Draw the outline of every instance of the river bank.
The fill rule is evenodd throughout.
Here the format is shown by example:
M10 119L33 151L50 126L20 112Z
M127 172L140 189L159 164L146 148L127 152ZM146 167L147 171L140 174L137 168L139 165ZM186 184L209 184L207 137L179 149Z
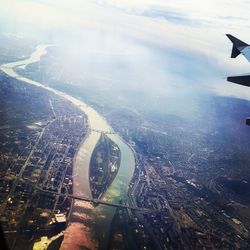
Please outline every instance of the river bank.
M39 45L34 53L27 59L2 65L0 67L3 72L12 77L29 84L42 88L64 98L72 103L78 108L82 110L88 117L88 135L81 144L75 156L73 171L73 194L91 198L91 192L89 184L89 165L92 153L100 137L100 132L110 133L114 133L113 129L108 123L105 118L101 116L98 112L84 102L65 93L45 85L45 83L41 83L27 78L20 75L15 72L16 67L26 68L27 65L38 62L42 56L47 53L46 48L50 45ZM99 247L94 238L106 245L109 234L110 225L115 212L115 208L102 205L94 207L87 202L74 201L72 210L72 214L69 219L69 225L64 234L64 240L62 244L62 249L70 249L68 248L80 249L84 244L91 248L95 248ZM135 159L134 154L130 147L116 134L108 134L108 137L119 147L121 154L121 161L119 170L116 177L103 196L103 200L111 202L117 202L121 199L127 199L127 194L128 186L133 174L135 167ZM86 239L85 244L81 239L77 243L75 233L78 229Z

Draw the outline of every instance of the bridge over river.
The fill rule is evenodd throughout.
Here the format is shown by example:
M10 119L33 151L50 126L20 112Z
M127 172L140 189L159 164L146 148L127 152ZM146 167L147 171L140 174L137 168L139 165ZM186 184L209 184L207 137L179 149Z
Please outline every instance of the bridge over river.
M119 203L115 203L99 199L95 199L87 197L72 194L56 192L44 189L28 181L21 180L30 185L35 189L44 193L51 195L61 196L65 198L71 198L73 199L80 200L92 203L96 205L100 205L98 204L109 206L118 208L123 209L128 209L135 210L142 213L148 213L156 210L154 210L143 208L130 206L125 204Z

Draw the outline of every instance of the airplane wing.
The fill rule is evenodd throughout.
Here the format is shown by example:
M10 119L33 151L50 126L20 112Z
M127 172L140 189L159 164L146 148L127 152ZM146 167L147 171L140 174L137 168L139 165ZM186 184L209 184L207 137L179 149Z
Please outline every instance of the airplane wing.
M240 54L242 54L250 63L250 45L229 34L226 34L226 36L230 39L233 44L231 55L231 58L235 58ZM231 76L227 77L227 81L250 87L250 74L243 74L245 75L241 75Z
M250 46L246 43L233 36L229 34L226 34L226 36L230 39L233 44L233 46L231 54L231 58L235 58L240 54L242 54L250 63ZM243 74L245 75L241 75L231 76L227 77L227 81L250 87L250 74ZM246 125L250 126L250 117L247 117L246 120Z
M246 43L233 36L229 34L226 34L226 36L230 39L233 44L231 56L231 58L235 58L240 54L242 54L250 63L250 46Z
M246 86L250 87L250 74L245 74L243 75L239 75L231 76L227 77L227 81L235 83Z

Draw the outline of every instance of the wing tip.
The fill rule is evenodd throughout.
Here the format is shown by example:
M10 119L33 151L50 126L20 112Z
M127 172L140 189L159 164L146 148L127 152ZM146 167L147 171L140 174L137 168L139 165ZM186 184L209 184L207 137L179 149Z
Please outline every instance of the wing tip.
M246 43L234 36L230 34L226 34L226 35L229 39L237 48L240 47L245 47L250 45Z

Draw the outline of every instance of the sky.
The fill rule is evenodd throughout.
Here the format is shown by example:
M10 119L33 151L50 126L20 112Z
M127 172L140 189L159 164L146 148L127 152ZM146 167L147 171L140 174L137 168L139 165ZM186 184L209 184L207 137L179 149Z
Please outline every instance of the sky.
M159 90L165 90L164 82L178 82L183 88L192 81L196 82L194 92L206 88L218 95L250 99L250 91L243 87L228 83L225 79L228 75L247 73L249 68L248 62L241 56L236 59L230 59L231 44L224 34L230 33L245 41L250 43L249 26L249 1L223 0L200 1L196 0L177 0L173 1L161 0L98 0L94 1L74 0L70 1L62 0L0 0L0 20L3 25L0 28L1 32L27 37L45 37L51 39L60 38L60 34L69 34L72 43L79 45L84 39L86 48L83 52L90 51L104 60L110 62L115 57L123 57L127 68L131 67L129 73L133 74L135 85L142 81L152 88L157 85ZM165 88L171 92L176 90L169 85ZM187 92L191 92L190 86L186 86ZM105 57L105 53L109 54L109 58ZM199 83L203 87L196 87Z

